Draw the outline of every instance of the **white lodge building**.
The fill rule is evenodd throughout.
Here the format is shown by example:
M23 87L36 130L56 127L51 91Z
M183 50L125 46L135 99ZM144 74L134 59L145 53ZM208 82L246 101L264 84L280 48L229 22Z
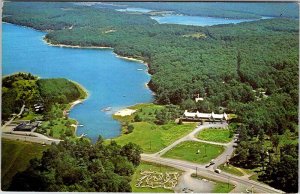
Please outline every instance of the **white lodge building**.
M200 120L205 119L203 120L220 121L227 121L228 119L228 117L226 113L225 112L222 114L215 114L214 112L210 113L199 113L198 111L196 112L188 112L186 109L183 115L183 119L190 120Z

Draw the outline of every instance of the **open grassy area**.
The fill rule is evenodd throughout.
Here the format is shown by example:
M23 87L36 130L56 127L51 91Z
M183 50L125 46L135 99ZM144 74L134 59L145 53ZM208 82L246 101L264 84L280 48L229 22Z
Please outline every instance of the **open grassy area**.
M47 146L43 146L39 144L37 144L26 142L7 140L2 138L2 144L1 173L2 185L2 189L6 188L10 182L12 178L18 171L22 171L26 169L28 167L29 163L30 160L36 157L40 158L42 156L42 152L47 149Z
M224 151L224 147L222 146L203 143L199 142L191 141L187 141L181 143L163 155L163 157L165 157L183 160L203 164L207 163L212 159L216 158L219 155ZM199 149L199 154L198 152Z
M228 129L214 128L208 128L203 130L196 136L199 138L199 139L209 141L224 143L230 142L232 138L231 136L230 138L230 131Z
M137 122L132 124L134 128L133 132L129 134L124 134L114 139L117 143L121 145L125 145L126 143L131 142L135 143L141 146L141 147L145 153L154 153L159 151L190 132L196 127L195 124L188 124L180 125L172 123L160 126L156 125L152 123L144 122Z
M154 123L156 119L155 117L155 113L163 109L164 107L160 105L157 105L150 103L147 104L138 104L128 108L132 109L137 110L135 113L129 116L125 116L123 117L114 115L113 117L122 123L122 128L123 134L120 136L114 139L118 144L123 145L129 142L135 143L141 146L141 147L145 153L154 153L159 151L165 147L169 145L178 139L186 135L193 130L197 125L193 123L179 125L173 122L170 122L164 125L158 125ZM129 124L133 126L132 132L128 134L125 133ZM140 122L135 121L135 117L138 115Z
M229 193L230 191L234 189L234 185L227 183L222 182L213 180L205 177L203 177L199 175L196 176L196 174L192 174L193 179L194 178L201 179L205 179L211 181L215 184L215 186L212 192L213 193Z
M238 168L233 166L229 164L230 165L221 164L218 168L225 172L239 176L243 176L244 175Z
M139 178L141 178L141 176L140 172L143 171L147 170L152 171L163 172L161 173L168 172L177 172L181 173L181 171L177 169L170 167L152 163L146 162L141 162L141 164L137 167L133 176L132 177L131 185L133 193L134 192L149 192L153 193L162 192L166 193L167 192L173 192L172 190L161 188L153 188L143 187L145 188L137 187L135 186Z

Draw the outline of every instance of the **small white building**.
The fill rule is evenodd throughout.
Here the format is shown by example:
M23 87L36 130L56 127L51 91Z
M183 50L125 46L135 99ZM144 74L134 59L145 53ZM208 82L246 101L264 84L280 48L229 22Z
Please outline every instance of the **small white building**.
M201 101L205 100L203 99L205 98L200 97L198 93L197 99L196 97L195 100L196 102Z

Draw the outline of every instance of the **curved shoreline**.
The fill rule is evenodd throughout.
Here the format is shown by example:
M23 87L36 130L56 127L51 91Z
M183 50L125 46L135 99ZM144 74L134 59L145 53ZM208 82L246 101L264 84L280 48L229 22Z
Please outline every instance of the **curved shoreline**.
M77 82L72 80L68 80L71 82L75 84L78 88L84 92L84 96L68 104L69 107L68 107L63 111L63 115L64 117L68 116L70 111L77 105L82 103L89 98L90 95L87 89ZM78 120L68 117L71 119L75 120L76 124L72 126L74 127L74 133L75 137L81 137L77 135L77 131L78 125L79 124Z
M142 64L147 66L147 71L144 71L146 74L151 75L149 72L149 68L147 63L145 61L131 57L122 56L114 52L114 48L110 47L100 46L87 46L73 45L59 44L55 44L51 43L51 41L46 39L45 37L48 31L46 30L42 30L36 29L33 27L21 25L14 23L5 22L5 23L13 25L20 26L25 28L29 28L34 30L37 31L45 33L45 35L40 40L44 42L46 45L51 46L68 48L81 49L109 49L113 50L113 54L118 58L125 60L133 61L138 62ZM78 83L73 81L74 80L68 80L71 81L80 87L86 94L85 98L83 99L79 99L73 102L69 103L64 111L63 110L64 116L67 116L67 112L71 111L75 106L81 103L88 98L90 94L88 92L83 86ZM74 131L76 137L77 135L77 127L74 126L75 130ZM153 96L154 92L149 87L147 87L152 93ZM76 125L80 124L79 123L76 119L72 119L76 121ZM145 85L148 86L148 83L150 82L145 82ZM129 106L133 106L136 104L133 104ZM118 110L116 111L122 110L122 108Z
M132 61L139 62L147 66L147 72L150 76L151 74L149 72L149 67L148 63L141 59L134 58L129 56L122 56L114 52L114 48L113 47L105 46L88 46L72 45L60 44L56 44L50 43L52 42L44 37L47 35L44 35L43 40L44 43L50 46L61 47L66 48L83 49L106 49L113 50L114 55L118 58L120 58L126 60Z

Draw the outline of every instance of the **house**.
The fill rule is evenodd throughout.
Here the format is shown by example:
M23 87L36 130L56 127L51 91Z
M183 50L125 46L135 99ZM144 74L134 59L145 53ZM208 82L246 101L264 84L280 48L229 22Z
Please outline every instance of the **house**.
M30 132L37 128L41 123L40 121L36 121L38 122L26 123L24 122L16 126L13 130L14 131L23 131Z

